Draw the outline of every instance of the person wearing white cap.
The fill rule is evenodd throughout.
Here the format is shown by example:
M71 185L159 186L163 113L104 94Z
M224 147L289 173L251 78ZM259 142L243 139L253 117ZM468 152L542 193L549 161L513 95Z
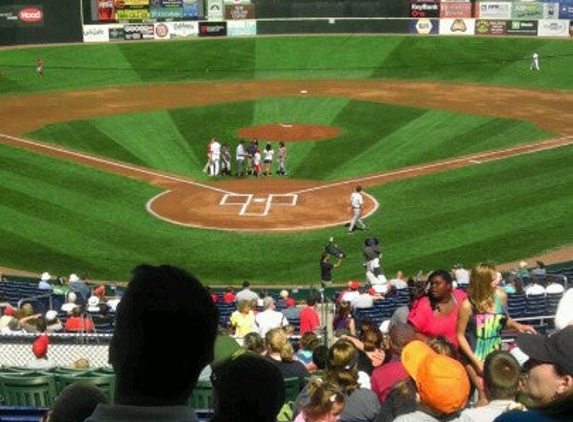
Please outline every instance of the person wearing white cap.
M87 284L83 276L79 278L76 274L71 274L69 279L69 283L68 287L70 292L74 292L76 295L76 300L77 304L81 305L85 305L88 299L91 294L91 289Z
M63 325L59 319L58 316L58 312L55 310L48 310L45 315L46 325L46 331L49 332L59 332L63 331Z
M93 295L89 297L87 310L89 312L93 312L95 313L100 312L100 307L98 306L100 302L99 298L97 296Z
M75 293L70 291L67 295L67 302L62 305L60 309L64 312L71 314L72 310L77 306L76 301L77 297Z
M48 272L44 272L41 276L37 288L41 290L52 290L54 287L50 284L51 276Z

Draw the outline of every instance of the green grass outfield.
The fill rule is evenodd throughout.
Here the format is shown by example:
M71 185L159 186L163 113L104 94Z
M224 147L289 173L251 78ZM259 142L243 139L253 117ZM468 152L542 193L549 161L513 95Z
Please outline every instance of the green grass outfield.
M0 144L0 266L62 274L84 272L94 279L125 280L136 263L170 263L188 268L209 284L239 283L246 278L255 283L306 285L317 280L319 254L331 235L350 255L335 275L337 281L363 277L360 247L366 235L346 236L344 227L289 233L255 234L183 228L156 219L145 211L145 203L160 191L152 185ZM168 82L251 79L401 79L460 82L564 90L573 89L571 41L533 38L354 36L274 37L22 48L0 51L0 93L8 96L43 91L76 90L93 87ZM84 120L46 126L28 137L202 180L205 142L211 135L236 142L235 128L288 119L295 122L343 126L344 132L334 140L289 144L291 177L308 179L337 180L552 137L531 123L335 98L278 98ZM506 262L572 243L573 175L573 147L567 147L388 184L367 190L381 203L381 209L367 220L372 234L382 239L385 271L390 274L401 268L409 272L450 266L459 260L469 266L483 260ZM35 59L41 55L46 61L46 78L40 81L35 74ZM542 73L528 71L532 50L540 54ZM153 135L153 147L144 141Z

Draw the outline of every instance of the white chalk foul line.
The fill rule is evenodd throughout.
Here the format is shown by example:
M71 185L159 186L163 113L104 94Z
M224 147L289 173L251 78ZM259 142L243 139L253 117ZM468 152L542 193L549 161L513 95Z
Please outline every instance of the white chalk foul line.
M457 158L449 160L445 160L433 163L377 174L369 176L356 178L291 192L294 194L299 194L312 192L327 189L338 186L343 186L376 179L381 179L392 176L414 173L421 170L425 170L453 164L468 162L475 164L481 164L485 162L491 162L553 149L573 144L573 136L565 136L563 137L555 138L531 144L520 145L508 148L485 152ZM521 151L514 154L498 157L494 156L500 153L510 153L513 151ZM538 148L530 149L533 146L539 146ZM555 142L568 141L564 143L557 143ZM549 144L543 148L544 144Z
M117 162L105 159L63 148L54 146L47 144L20 138L4 134L0 134L0 137L7 138L20 143L37 146L44 149L59 152L71 156L79 157L88 160L105 164L114 167L121 168L140 173L162 178L173 181L214 191L226 194L231 194L232 192L207 185L201 183L155 171L149 170L132 165Z

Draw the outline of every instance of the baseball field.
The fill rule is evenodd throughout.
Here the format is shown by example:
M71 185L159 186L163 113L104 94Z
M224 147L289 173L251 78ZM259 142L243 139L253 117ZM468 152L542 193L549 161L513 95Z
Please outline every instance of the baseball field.
M211 285L239 284L245 278L256 284L309 285L319 278L319 255L331 236L348 256L334 275L336 281L363 279L361 246L367 236L381 239L384 271L390 275L400 269L409 274L463 263L468 267L485 260L498 264L573 244L573 57L570 40L532 38L384 36L347 36L277 37L31 47L0 49L0 266L55 274L84 273L98 280L126 280L134 265L169 263L187 268ZM203 173L207 143L212 136L230 144L233 155L239 139L255 136L263 143L285 141L288 150L287 175L266 177L210 177ZM349 196L357 185L364 186L366 222L371 230L347 235L344 224L350 220ZM531 54L539 52L541 71L529 70ZM45 60L45 76L41 79L34 70L38 56Z

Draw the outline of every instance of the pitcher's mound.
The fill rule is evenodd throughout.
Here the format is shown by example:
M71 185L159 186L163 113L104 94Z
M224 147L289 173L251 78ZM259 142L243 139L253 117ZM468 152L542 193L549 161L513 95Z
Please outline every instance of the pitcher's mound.
M340 135L340 129L329 126L298 124L284 122L278 123L255 126L239 129L238 134L241 138L251 139L256 138L260 141L280 141L289 142L326 140Z

